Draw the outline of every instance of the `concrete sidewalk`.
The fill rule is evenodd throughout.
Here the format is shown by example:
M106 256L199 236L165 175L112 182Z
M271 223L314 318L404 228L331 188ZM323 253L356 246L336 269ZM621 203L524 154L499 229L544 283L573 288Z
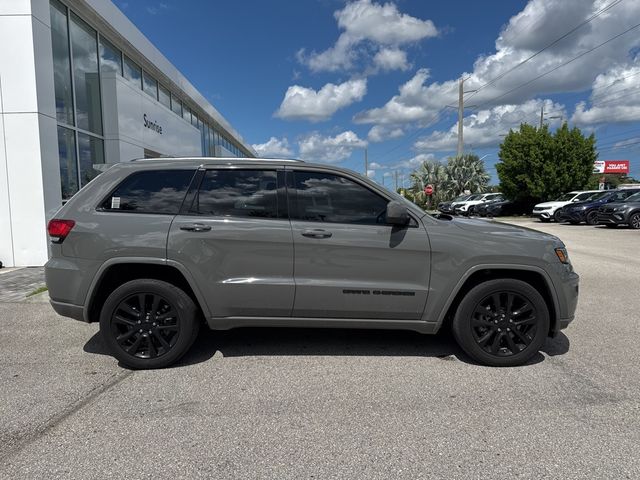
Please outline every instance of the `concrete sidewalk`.
M0 302L23 302L27 300L27 295L40 288L45 286L44 271L43 267L30 267L24 268L12 269L8 271L0 270Z

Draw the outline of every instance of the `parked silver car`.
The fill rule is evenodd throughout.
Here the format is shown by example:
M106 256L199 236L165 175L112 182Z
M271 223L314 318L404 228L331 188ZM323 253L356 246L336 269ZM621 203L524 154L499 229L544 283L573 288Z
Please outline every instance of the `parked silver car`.
M522 364L538 351L547 337L566 327L573 320L578 294L578 275L574 272L562 241L553 236L516 226L469 219L434 218L410 202L362 176L340 168L283 160L194 158L141 160L115 165L88 184L59 210L48 226L52 256L44 268L52 305L59 314L88 322L98 321L107 346L122 364L136 368L160 368L174 363L189 349L202 323L219 330L245 326L331 327L406 329L432 334L449 325L463 350L474 360L487 365L504 366Z

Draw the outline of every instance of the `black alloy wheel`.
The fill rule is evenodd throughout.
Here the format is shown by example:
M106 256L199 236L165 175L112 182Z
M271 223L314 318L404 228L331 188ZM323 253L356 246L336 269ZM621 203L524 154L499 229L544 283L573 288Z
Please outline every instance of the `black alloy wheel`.
M117 306L112 315L111 327L112 333L120 347L130 355L144 359L149 359L159 357L168 353L175 345L180 333L181 324L179 320L177 312L166 299L159 295L152 293L140 293L125 299Z
M590 210L586 215L585 219L587 224L590 225L597 225L598 223L598 212L595 210Z
M200 313L192 298L179 288L167 282L153 279L137 279L125 283L114 290L105 301L100 314L100 330L104 340L113 355L123 364L132 368L141 369L160 368L168 366L175 362L190 348L198 333Z
M471 321L472 331L474 339L480 348L490 354L498 356L509 356L519 353L528 347L535 336L537 327L536 308L525 298L516 292L499 292L484 298L475 308Z
M556 223L560 223L562 222L561 218L561 214L560 209L559 209L555 211L553 217Z
M629 219L629 226L633 229L640 229L640 212L635 212L637 213L632 214Z
M530 284L521 280L505 278L486 281L475 286L463 298L454 317L452 327L455 338L462 349L474 360L484 365L497 366L514 366L522 364L534 356L541 348L549 332L550 319L548 306L539 291Z

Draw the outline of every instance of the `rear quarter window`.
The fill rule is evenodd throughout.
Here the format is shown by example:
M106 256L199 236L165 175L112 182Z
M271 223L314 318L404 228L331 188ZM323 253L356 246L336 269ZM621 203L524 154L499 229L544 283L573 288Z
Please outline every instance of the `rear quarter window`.
M177 214L183 201L196 170L154 170L133 173L123 180L118 186L100 205L101 210L136 213Z

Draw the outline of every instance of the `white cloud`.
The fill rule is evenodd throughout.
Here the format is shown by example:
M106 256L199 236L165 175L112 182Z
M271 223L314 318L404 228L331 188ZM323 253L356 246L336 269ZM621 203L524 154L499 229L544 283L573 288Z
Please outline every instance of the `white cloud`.
M305 120L316 122L329 119L336 111L362 99L367 91L367 79L353 79L337 85L330 83L326 84L319 91L297 85L291 86L287 89L283 101L274 116L288 120Z
M407 54L405 51L398 48L383 48L375 54L373 61L375 66L385 71L396 70L400 70L404 71L412 68L407 59Z
M395 169L408 169L413 170L420 166L424 162L430 160L434 160L436 156L432 153L421 153L407 160L403 160L391 165L390 168Z
M291 157L293 153L289 146L289 141L285 138L279 139L272 136L267 142L260 144L253 144L252 147L257 152L259 157L268 158Z
M359 138L354 132L349 130L332 137L330 136L323 136L316 132L310 134L302 138L298 141L300 158L307 160L331 163L337 163L349 157L354 149L359 148L363 148L367 146L367 142Z
M540 110L544 105L544 111L550 113L549 117L560 117L567 118L566 112L563 105L555 103L550 100L536 100L528 101L520 105L501 105L469 115L464 120L464 142L467 149L472 146L474 148L493 147L501 143L503 135L507 134L510 129L517 129L522 122L537 125L539 121ZM420 151L451 151L457 147L457 122L447 131L435 131L414 143L414 148ZM552 126L559 126L561 118L550 118L544 123L548 123Z
M298 60L305 64L313 71L334 71L352 68L357 56L366 52L366 48L358 49L365 41L377 47L389 46L394 47L417 42L423 39L435 36L439 33L431 20L422 20L400 12L395 4L390 2L383 4L374 3L370 0L357 0L346 4L344 8L333 13L339 28L343 31L334 45L321 53L313 52L307 55L304 51L298 52ZM396 54L395 65L398 65L398 54ZM407 65L406 59L401 65Z
M395 127L391 127L383 125L376 125L370 129L367 137L369 141L374 142L380 142L385 140L397 138L401 137L404 133L403 128Z
M498 35L495 53L478 57L470 73L461 73L466 78L465 90L481 90L466 96L467 105L477 105L485 110L500 105L517 105L544 94L584 91L589 89L597 75L627 62L634 49L640 46L638 31L632 31L573 61L573 59L635 25L638 17L638 0L619 3L553 46L516 68L540 49L590 17L610 3L602 0L530 0L524 9L512 18ZM390 125L404 125L410 123L429 124L446 105L458 105L458 78L445 81L428 83L428 71L423 69L400 88L400 93L391 98L385 105L357 114L353 119L359 123ZM553 72L532 82L539 75L556 68Z
M367 177L370 178L374 178L375 176L376 170L374 169L371 169L367 170Z
M627 65L619 65L604 73L597 76L592 85L592 92L588 103L584 101L577 104L570 122L581 125L594 125L606 123L616 123L631 122L640 120L640 92L639 88L640 74L640 57L632 63Z

